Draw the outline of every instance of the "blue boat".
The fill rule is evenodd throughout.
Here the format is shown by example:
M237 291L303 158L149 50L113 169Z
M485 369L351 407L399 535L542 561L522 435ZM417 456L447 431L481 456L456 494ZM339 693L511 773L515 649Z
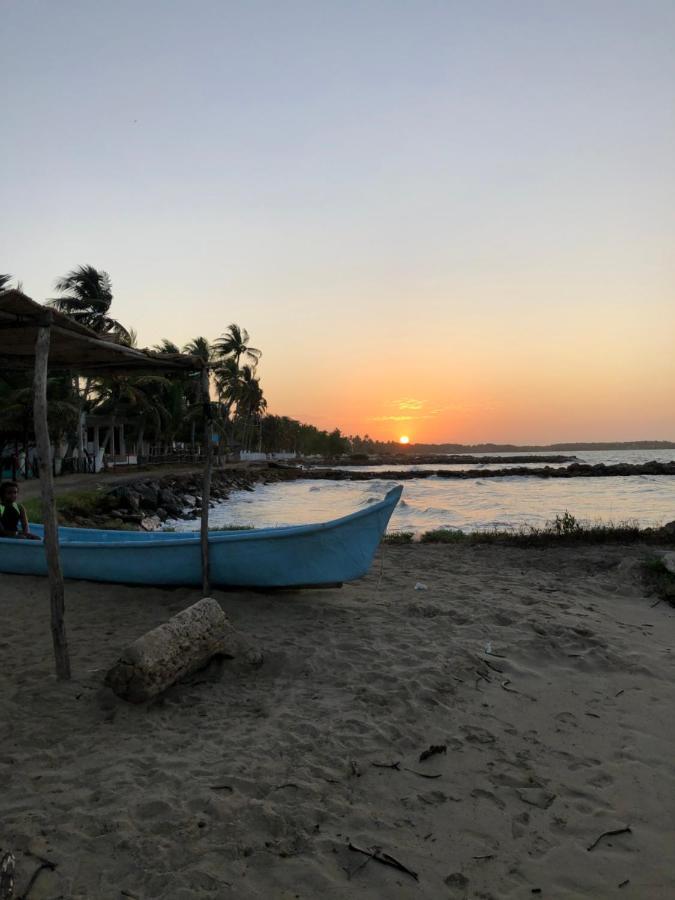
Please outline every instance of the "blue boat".
M209 535L210 579L212 584L227 587L280 588L333 585L356 579L367 573L379 543L402 492L402 486L397 486L388 492L383 500L341 518L318 524L228 532L214 532ZM199 533L127 532L61 527L59 531L61 564L66 578L119 583L153 585L200 585L202 581ZM0 573L47 575L44 543L0 537ZM42 526L31 524L31 530L42 537Z

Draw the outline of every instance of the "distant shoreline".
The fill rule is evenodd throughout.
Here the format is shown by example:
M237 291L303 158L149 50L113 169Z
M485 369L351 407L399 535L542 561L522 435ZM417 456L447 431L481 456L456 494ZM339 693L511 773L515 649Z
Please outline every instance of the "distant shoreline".
M526 445L487 443L476 444L430 443L413 443L399 446L401 454L407 454L434 453L438 454L451 453L500 453L509 452L516 453L588 451L609 451L652 450L675 449L675 442L663 440L646 441L604 442L574 442L556 443L544 445Z

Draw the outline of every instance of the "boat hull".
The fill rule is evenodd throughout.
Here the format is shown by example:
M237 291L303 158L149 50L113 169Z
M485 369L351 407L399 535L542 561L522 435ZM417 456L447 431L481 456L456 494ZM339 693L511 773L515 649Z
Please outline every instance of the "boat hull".
M402 491L400 486L390 491L382 501L339 519L319 524L255 530L211 533L209 539L211 583L219 586L269 588L328 585L353 580L366 574ZM61 527L59 531L61 564L66 578L129 584L168 585L173 584L198 585L202 582L199 534L125 532ZM0 572L43 575L47 573L44 544L37 542L0 538ZM41 526L31 526L36 533L42 534Z

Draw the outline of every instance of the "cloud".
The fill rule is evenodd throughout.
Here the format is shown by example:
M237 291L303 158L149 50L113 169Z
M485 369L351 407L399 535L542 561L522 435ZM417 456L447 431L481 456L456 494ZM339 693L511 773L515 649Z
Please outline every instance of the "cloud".
M387 416L378 416L372 417L371 421L407 421L419 418L424 418L424 417L405 415L398 416L392 415Z
M371 421L381 422L390 421L394 422L413 421L431 419L449 411L463 411L467 408L461 404L451 404L440 407L432 408L422 412L427 401L424 401L412 398L405 398L400 400L392 401L390 405L394 405L405 414L399 415L384 415L371 417Z
M401 415L399 416L393 415L372 417L372 421L409 421L413 420L415 421L433 418L443 410L433 410L431 412L419 415Z
M370 421L379 422L399 422L425 420L434 418L444 413L468 413L478 410L483 411L496 409L501 405L489 400L487 404L479 405L456 403L451 403L444 406L429 409L424 412L417 412L423 409L426 402L412 398L407 398L401 400L391 401L391 405L397 406L405 414L397 415L386 415L370 417Z
M392 404L397 406L401 410L421 410L425 402L414 398L406 398L392 402Z

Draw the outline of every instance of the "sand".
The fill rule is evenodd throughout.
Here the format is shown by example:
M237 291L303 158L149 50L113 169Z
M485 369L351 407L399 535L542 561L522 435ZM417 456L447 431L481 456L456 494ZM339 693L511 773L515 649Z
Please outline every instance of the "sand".
M387 546L366 579L338 590L278 594L214 593L235 625L265 653L264 666L252 670L242 661L215 663L150 705L128 706L101 689L102 674L125 644L199 598L199 592L68 583L67 620L75 678L60 685L53 678L45 583L30 577L0 575L3 615L0 678L0 848L16 852L18 897L43 859L57 866L38 873L29 900L115 898L332 900L336 898L670 898L675 896L675 665L675 610L645 593L639 564L651 550L639 547L532 548ZM348 849L349 842L363 849L378 847L418 874L418 879ZM447 749L420 763L419 755L432 744ZM629 827L631 832L605 837L588 849L603 832Z

